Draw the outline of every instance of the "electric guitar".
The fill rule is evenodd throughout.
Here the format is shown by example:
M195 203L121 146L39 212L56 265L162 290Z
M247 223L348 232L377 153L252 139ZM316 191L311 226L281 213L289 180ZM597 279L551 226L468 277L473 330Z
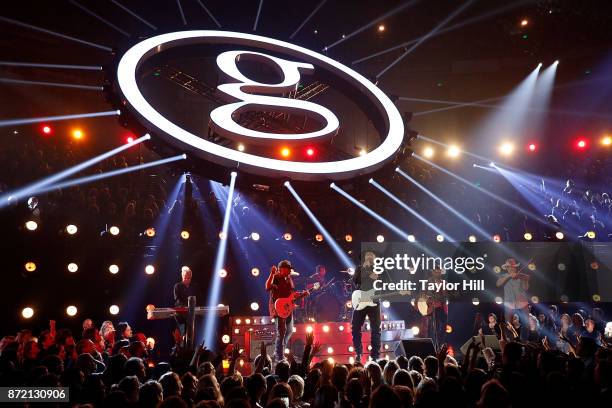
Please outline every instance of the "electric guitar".
M306 291L300 293L296 292L292 293L289 297L281 298L277 299L274 303L274 308L276 313L278 317L283 318L287 318L293 311L296 307L295 301L296 301L303 297L310 295L314 291L320 289L320 283L316 282L318 283L314 283L312 288Z

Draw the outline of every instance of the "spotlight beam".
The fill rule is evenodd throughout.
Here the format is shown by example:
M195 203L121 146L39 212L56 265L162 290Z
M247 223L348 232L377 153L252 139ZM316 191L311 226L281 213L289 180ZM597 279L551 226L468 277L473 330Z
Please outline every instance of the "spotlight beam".
M293 39L298 33L307 23L319 10L326 2L328 0L322 0L315 8L306 18L296 29L290 36L291 37L288 38Z
M128 8L117 1L115 0L110 0L111 2L129 14L149 27L154 30L157 30L157 27L150 23L146 20Z
M114 111L97 112L93 113L77 114L50 116L34 118L29 118L13 119L0 121L0 127L16 126L35 123L67 120L87 118L101 117L108 116L120 115L120 110L112 110Z
M398 6L384 14L376 18L365 25L339 39L335 42L324 47L323 51L327 51L345 41L375 25L380 21L386 19L419 2L419 0L412 0Z
M186 154L182 154L150 162L111 171L104 173L81 177L76 179L70 180L64 182L46 186L42 188L32 192L32 194L42 194L50 191L72 187L77 185L81 185L108 178L114 177L120 175L137 171L152 167L158 166L172 162L186 159ZM14 199L9 196L10 201Z
M259 3L257 11L256 16L253 27L253 31L256 31L257 29L258 24L261 12L263 5L264 0L260 0Z
M28 85L39 86L56 87L72 89L77 89L97 91L102 91L104 87L98 86L83 85L63 83L50 82L38 81L22 80L10 78L0 78L0 83L18 85Z
M333 251L340 260L345 268L355 269L355 265L352 261L342 249L333 237L317 218L295 190L288 180L284 184L313 223L317 229L324 237L326 242L329 244Z
M331 183L330 187L339 193L344 197L375 219L380 222L388 228L404 239L408 241L409 234L397 227L392 223L360 202L349 194L340 188L334 183Z
M118 147L84 162L55 174L36 182L30 184L12 193L3 194L0 199L0 207L10 197L17 200L31 195L37 192L41 189L47 186L57 182L85 169L125 150L146 140L150 140L150 135L147 134L129 143Z
M388 197L422 222L436 233L441 234L445 237L451 241L457 241L453 238L449 234L425 218L385 188L380 184L373 179L370 179L369 182Z
M217 26L219 28L221 28L221 24L219 22L215 17L205 5L202 1L203 0L197 0L197 1L202 8L208 15L213 21Z
M221 283L222 278L219 276L219 272L222 268L225 261L228 238L229 222L232 209L234 191L237 173L232 171L228 192L228 194L222 227L222 232L217 249L214 267L211 276L212 283L208 298L208 307L215 307L219 302ZM216 314L212 311L207 314L204 333L205 339L205 344L214 345L215 334L217 321Z
M85 45L106 51L112 52L112 48L95 43L84 40L74 37L59 33L22 22L1 16L0 17L0 22L4 22L10 24L15 25L35 31L41 32L47 34L58 37L84 45Z
M115 25L106 19L74 0L69 0L71 4L72 4L91 16L95 18L108 26L126 37L130 37L130 34Z
M525 0L513 3L512 3L500 8L484 14L470 18L440 30L434 35L436 36L459 29L464 27L498 15L528 3L532 3L532 0ZM363 62L381 55L409 46L418 42L423 36L412 40L410 40L405 42L381 51L356 60L351 63L354 65Z
M422 157L417 154L413 154L414 157L448 175L482 193L502 204L507 206L523 214L527 215L534 220L544 225L548 225L540 216L513 203L479 186L477 186L461 176L457 175L443 167L436 164Z
M418 47L423 43L433 36L438 32L453 19L462 12L473 3L474 0L468 0L462 5L456 9L437 25L429 32L423 36L419 38L417 42L415 43L402 54L397 58L390 64L382 70L376 75L376 79L378 79L408 55L414 51Z
M37 68L62 69L86 70L99 71L103 70L102 66L73 65L59 64L32 63L23 62L0 61L0 66L18 67Z
M186 17L185 16L180 0L176 0L180 16L183 23L183 25L187 25Z
M436 195L430 191L398 167L397 166L396 171L406 179L416 186L441 205L469 226L480 234L487 239L491 236L485 230L473 222L463 215L458 211Z

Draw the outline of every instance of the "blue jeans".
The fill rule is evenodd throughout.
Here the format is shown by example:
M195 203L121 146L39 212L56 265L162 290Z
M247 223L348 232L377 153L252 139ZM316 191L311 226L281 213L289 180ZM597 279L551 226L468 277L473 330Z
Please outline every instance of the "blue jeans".
M381 342L381 324L380 305L375 306L369 306L361 310L354 310L353 312L351 325L352 327L352 336L355 353L358 357L361 357L363 353L362 344L362 335L361 328L367 315L369 317L371 336L371 345L372 349L370 353L371 358L375 360L379 358Z
M289 340L293 333L293 314L291 314L286 318L284 319L277 316L275 318L276 329L275 352L275 356L278 362L284 357L284 350L287 346Z

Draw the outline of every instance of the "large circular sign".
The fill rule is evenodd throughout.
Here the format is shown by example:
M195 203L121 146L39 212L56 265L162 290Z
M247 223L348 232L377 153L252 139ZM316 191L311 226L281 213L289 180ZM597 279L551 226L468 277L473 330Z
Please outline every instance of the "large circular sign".
M251 34L221 31L196 30L167 33L147 39L133 46L122 57L118 65L117 74L119 88L129 106L141 121L172 144L194 155L221 165L269 177L283 177L298 180L339 180L373 172L393 157L403 143L404 127L400 113L388 97L370 81L350 68L328 57L302 47L287 42ZM230 83L219 85L218 89L239 100L250 92L266 92L266 87L281 87L298 85L294 77L302 71L322 68L339 77L366 97L382 116L386 133L384 139L375 149L365 155L344 160L321 162L306 162L282 160L254 155L216 144L188 131L167 119L148 102L140 90L137 81L137 70L142 63L155 54L171 48L191 44L217 44L235 46L237 50L245 46L269 51L299 60L293 61L264 54L256 56L266 63L276 63L284 77L282 84L259 84L244 77L238 78L241 74L231 67L227 52L217 58L217 63L222 71L233 73ZM266 140L263 134L242 132L227 113L245 107L239 106L229 107L229 103L211 112L211 123L214 129L231 138L250 137L259 144ZM326 122L324 132L305 136L310 137L330 136L340 123L335 122L335 115L326 108L315 104L297 107L289 103L281 103L285 109L300 109L312 111ZM283 135L290 139L300 139L299 135ZM236 56L240 54L257 54L250 51L240 51ZM278 134L268 142L278 141ZM225 66L219 65L224 61Z

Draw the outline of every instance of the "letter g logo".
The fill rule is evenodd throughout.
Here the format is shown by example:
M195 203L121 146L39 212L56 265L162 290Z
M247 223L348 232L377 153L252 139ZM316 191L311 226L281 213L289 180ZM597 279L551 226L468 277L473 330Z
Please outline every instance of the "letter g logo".
M218 67L233 83L225 83L217 87L229 99L239 101L216 108L209 114L216 132L223 136L236 141L242 141L250 143L265 144L275 140L281 140L287 142L334 136L338 132L339 122L336 116L328 109L320 105L307 101L296 99L255 94L250 92L266 94L279 94L296 90L300 79L300 73L311 74L314 70L313 64L290 61L261 53L248 51L228 51L220 54L216 60ZM258 109L286 113L295 113L305 115L313 119L322 119L325 123L325 128L314 132L285 134L261 132L241 126L233 119L233 115L251 109ZM237 60L254 60L260 63L269 65L277 71L283 78L282 82L275 84L268 84L255 81L244 76L237 67Z

